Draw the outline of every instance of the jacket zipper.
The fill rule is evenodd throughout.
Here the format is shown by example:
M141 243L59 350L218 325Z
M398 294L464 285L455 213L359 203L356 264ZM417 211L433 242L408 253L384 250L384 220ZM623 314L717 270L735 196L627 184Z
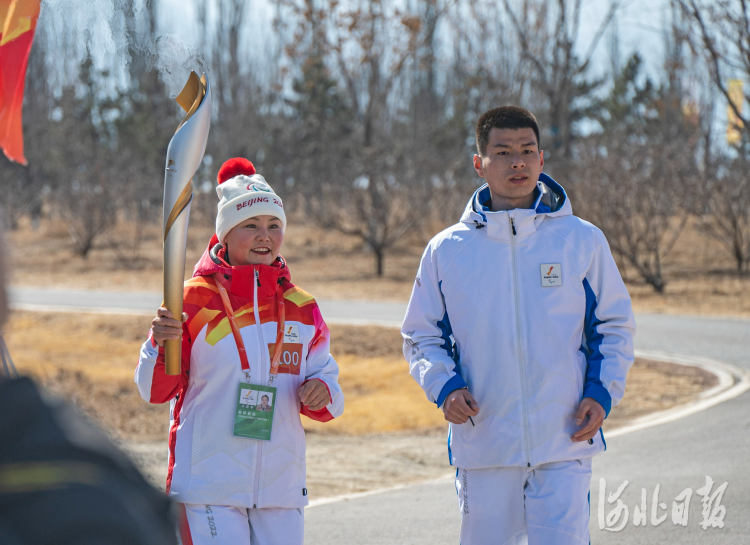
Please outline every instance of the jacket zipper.
M515 314L516 320L516 329L518 360L521 374L521 388L522 398L523 420L524 436L526 455L527 467L530 467L530 448L528 434L528 415L525 374L525 370L522 347L520 308L520 298L518 286L518 280L516 256L516 240L517 232L515 228L514 219L509 215L511 231L512 231L511 241L512 257L513 277L514 295L516 310Z
M260 349L259 367L259 383L262 384L264 375L265 367L264 363L260 363L265 359L263 356L264 352L263 348L265 345L263 341L260 318L258 308L258 287L260 283L258 269L254 271L255 275L254 292L253 299L254 313ZM262 455L262 441L258 440L257 451L253 508L256 508L258 503L260 478Z

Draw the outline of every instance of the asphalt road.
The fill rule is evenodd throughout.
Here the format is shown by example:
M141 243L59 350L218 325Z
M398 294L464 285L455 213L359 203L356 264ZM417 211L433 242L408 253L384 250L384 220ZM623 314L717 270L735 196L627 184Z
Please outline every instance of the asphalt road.
M10 305L14 308L22 310L70 312L89 312L119 314L152 315L162 302L162 294L157 292L111 292L54 288L10 287L9 292ZM400 327L406 308L406 304L374 302L359 302L354 305L345 301L318 301L322 313L328 323L343 323L355 325L365 325L372 324L396 327Z
M608 440L608 451L595 458L591 492L591 543L611 544L750 544L750 391L736 398L680 420ZM458 543L459 517L453 481L445 480L310 508L306 512L306 545L372 544L445 545ZM699 317L641 314L636 316L639 329L636 341L636 349L692 356L708 357L750 370L750 321ZM150 293L122 293L12 288L10 292L12 306L26 309L141 314L151 314L161 300L160 294ZM406 304L361 302L320 301L321 310L329 323L373 324L397 326L404 314ZM706 484L706 475L714 479L712 494L726 481L727 485L723 497L713 499L712 508L724 513L722 527L701 528L703 503L698 491ZM628 484L619 498L627 509L627 523L621 531L614 531L625 519L625 509L616 521L611 513L618 503L604 501L604 529L600 529L599 516L600 478L605 479L607 496L628 480ZM687 488L692 490L686 526L673 524L673 504L680 493ZM633 526L635 506L640 505L643 488L647 496L646 526ZM653 495L659 485L658 506L653 520ZM655 525L665 514L667 518Z

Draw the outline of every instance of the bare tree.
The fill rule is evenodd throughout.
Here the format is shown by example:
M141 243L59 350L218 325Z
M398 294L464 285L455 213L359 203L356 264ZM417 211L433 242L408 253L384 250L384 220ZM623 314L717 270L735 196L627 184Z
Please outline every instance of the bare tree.
M418 221L420 210L429 211L428 196L419 191L430 178L421 156L416 153L415 130L423 140L419 145L429 147L430 131L422 125L415 129L413 112L419 107L410 99L419 94L428 101L433 100L429 71L434 69L424 43L434 39L434 29L441 11L435 2L427 3L427 11L421 14L401 11L392 4L378 0L352 0L348 2L306 0L301 4L285 3L296 15L301 26L286 52L303 73L294 86L300 98L293 103L297 123L291 122L289 132L296 140L292 147L301 157L290 157L288 174L305 194L308 215L319 225L359 237L375 254L375 273L383 275L385 254ZM418 70L420 54L425 61L425 78L415 82L409 70ZM319 132L311 133L306 123L319 128ZM306 136L316 138L309 145Z
M584 55L579 58L575 51L581 38L580 28L582 0L557 0L553 3L545 0L521 0L517 9L510 0L503 0L503 5L522 48L522 55L535 76L533 81L547 101L546 121L552 141L553 156L570 157L574 123L586 116L586 100L602 81L589 80L586 76L594 54L603 36L623 1L611 0L609 10L592 38Z
M664 259L672 249L686 224L695 193L696 161L700 130L698 119L683 107L685 95L681 86L682 58L679 43L672 42L666 67L667 77L658 89L648 80L640 84L640 57L633 56L614 83L611 93L600 103L598 116L604 132L589 138L578 147L581 181L574 189L575 202L582 215L601 228L614 252L636 269L640 277L658 292L663 292L667 282L663 269Z
M425 36L418 51L430 50L415 63L418 69L411 71L425 82L434 82L413 94L414 110L412 117L414 125L414 140L423 144L415 149L423 155L421 161L430 176L425 188L429 193L429 215L422 214L418 225L424 238L429 238L438 230L457 221L469 197L481 182L473 169L471 157L476 152L474 138L476 121L485 110L505 104L521 104L533 108L530 90L531 76L522 55L522 49L510 28L510 23L500 4L492 0L458 1L439 3L433 7L425 2L423 15ZM439 17L431 17L428 8L434 9ZM434 62L437 56L443 62Z
M68 187L63 186L59 188L51 202L57 213L64 223L74 244L75 253L85 258L93 247L95 240L116 224L118 207L100 164L93 169L83 168L79 171L79 176L72 180Z
M158 26L157 14L158 1L148 2L141 11L136 0L128 0L117 5L122 11L130 58L128 66L129 82L105 105L114 119L111 129L117 137L114 146L117 150L107 171L110 179L115 180L120 189L119 211L130 231L130 241L126 243L121 238L107 237L109 245L115 252L120 265L129 268L138 268L144 265L140 251L146 225L160 220L161 216L159 212L163 197L164 159L169 141L174 133L179 111L156 67L157 56Z
M723 0L719 2L705 2L697 0L673 0L691 24L691 29L685 35L696 55L703 58L714 86L727 102L739 123L734 128L741 131L742 136L736 147L737 157L733 159L724 154L713 157L711 153L711 128L709 123L706 128L701 206L695 210L700 219L699 230L712 239L717 241L729 251L735 261L738 274L747 274L750 260L750 200L748 193L750 182L746 173L750 156L750 117L744 105L750 100L748 92L744 92L744 100L739 100L730 93L729 78L750 79L750 4L745 0Z
M728 167L705 185L703 202L705 206L700 217L699 230L718 242L730 252L735 261L738 275L747 275L750 271L750 174L750 165L745 157L739 157L733 161L725 160Z
M590 220L601 228L614 252L634 267L640 277L658 292L663 292L667 282L663 270L664 259L672 249L685 226L689 215L678 199L684 189L686 179L668 168L679 166L679 161L685 158L680 149L661 146L624 145L608 147L605 157L594 147L590 152L591 156L582 158L587 168L582 174L582 190L577 194L584 194L585 198L577 201L582 216Z
M45 159L55 166L50 174L57 180L48 203L50 208L64 223L74 244L75 252L82 257L87 256L97 238L117 222L117 212L121 205L117 188L117 180L113 178L115 158L112 126L106 122L106 110L111 106L107 100L101 100L96 80L107 75L97 74L90 56L81 64L80 83L85 91L79 98L73 86L65 88L55 106L60 112L59 121L49 127L55 145Z
M737 104L730 95L728 79L739 76L750 79L750 3L745 0L725 0L709 2L697 0L674 0L675 5L691 20L694 32L686 32L685 36L691 45L696 55L702 55L706 60L712 80L727 101L745 131L749 130L750 116L743 111L743 103ZM745 101L750 100L750 95L745 93Z
M490 0L457 2L456 8L449 13L454 33L453 42L454 55L450 74L446 83L453 92L450 97L456 102L459 110L470 111L480 114L491 107L507 103L516 104L525 103L530 106L533 100L530 89L532 79L525 56L524 45L519 43L512 27L514 23L505 11L501 3Z

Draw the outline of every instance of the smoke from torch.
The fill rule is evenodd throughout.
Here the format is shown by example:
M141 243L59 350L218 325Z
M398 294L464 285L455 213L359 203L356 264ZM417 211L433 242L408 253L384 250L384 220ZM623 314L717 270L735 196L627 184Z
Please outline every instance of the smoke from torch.
M195 72L191 72L187 82L176 100L186 113L169 144L167 152L164 191L163 226L164 240L164 305L178 321L183 311L183 292L187 235L191 201L193 197L193 186L192 179L204 156L210 126L211 110L211 90L205 74L199 78ZM165 340L165 371L167 375L179 375L181 371L181 340Z

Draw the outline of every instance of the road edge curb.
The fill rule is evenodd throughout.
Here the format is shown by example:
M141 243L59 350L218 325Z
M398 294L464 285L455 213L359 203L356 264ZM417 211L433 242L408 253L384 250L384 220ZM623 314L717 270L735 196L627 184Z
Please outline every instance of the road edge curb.
M700 394L698 399L664 411L660 411L635 419L626 425L607 432L605 437L612 438L667 423L672 422L707 409L738 396L750 389L750 373L736 366L708 358L698 357L655 351L644 351L636 350L636 357L687 366L698 367L715 375L719 381L718 385Z

